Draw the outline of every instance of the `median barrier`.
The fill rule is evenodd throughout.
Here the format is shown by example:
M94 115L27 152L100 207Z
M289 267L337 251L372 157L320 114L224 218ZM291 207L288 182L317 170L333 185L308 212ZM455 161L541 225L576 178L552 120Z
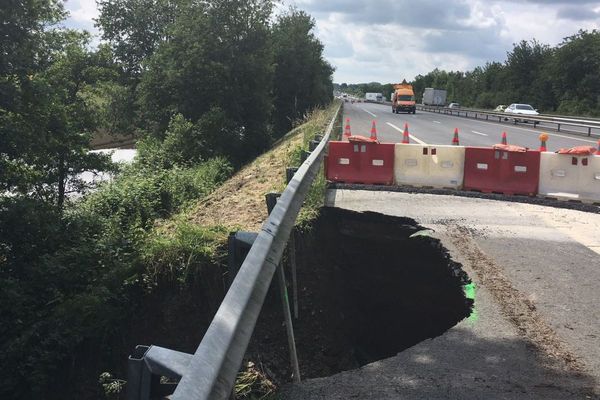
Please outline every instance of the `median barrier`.
M581 154L561 154L545 152L541 153L539 195L543 197L549 197L561 200L576 200L584 202L600 202L600 156L591 154L585 155Z
M485 193L499 193L509 195L515 194L533 196L538 193L540 164L540 152L509 145L496 145L491 148L465 147L464 184L464 189L478 191Z
M333 141L329 142L329 149L326 161L325 172L327 180L335 182L390 185L393 183L394 167L394 144L388 143L383 144L371 141L367 138L358 138L354 136L348 138L348 142Z
M461 146L452 146L446 145L432 146L413 144L395 144L394 153L394 182L398 185L407 185L421 187L426 187L460 189L463 185L463 181L465 154L465 147Z

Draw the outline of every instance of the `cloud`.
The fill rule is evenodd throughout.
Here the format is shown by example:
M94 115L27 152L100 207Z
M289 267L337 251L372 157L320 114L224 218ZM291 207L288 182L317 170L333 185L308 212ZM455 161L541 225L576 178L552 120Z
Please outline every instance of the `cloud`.
M557 17L561 19L565 19L577 21L596 20L600 18L600 13L593 9L581 7L577 7L567 6L559 9L557 13Z
M470 8L465 1L446 2L441 8L438 0L420 0L417 5L413 0L380 0L376 2L369 2L354 0L301 0L296 3L300 8L307 9L318 18L328 14L335 14L341 16L341 20L346 23L357 24L386 25L399 25L409 27L451 29L460 29L465 26L460 22L470 17Z
M69 13L69 17L65 22L65 27L76 29L84 29L93 34L98 34L98 29L94 25L93 19L98 16L98 12L95 0L67 0L65 3L65 7Z

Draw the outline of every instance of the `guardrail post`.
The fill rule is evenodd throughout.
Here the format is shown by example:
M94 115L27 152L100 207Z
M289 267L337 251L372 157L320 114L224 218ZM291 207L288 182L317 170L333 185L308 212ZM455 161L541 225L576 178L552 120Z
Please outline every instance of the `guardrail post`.
M298 168L296 167L289 167L287 168L286 169L286 183L289 183L292 179L294 175L298 170Z
M298 320L298 299L297 280L297 276L295 246L295 230L293 229L291 233L287 248L288 248L288 252L291 275L292 285L292 293L294 314L294 318ZM297 167L288 167L286 170L286 182L289 183L298 169Z
M588 128L588 135L586 136L590 137L591 135L591 129L593 128L589 127Z
M557 131L561 132L560 131L560 127L561 125L559 122L557 125Z
M303 163L307 159L310 154L311 153L304 150L302 150L301 155L301 162Z
M246 256L258 235L256 232L250 232L239 231L235 232L230 232L228 239L228 272L229 278L227 282L227 289L230 287Z
M319 144L320 142L315 140L311 140L309 143L309 150L310 152L314 151Z
M285 279L285 275L282 262L280 262L277 267L276 273L278 277L280 295L282 303L287 335L291 365L293 373L293 381L298 384L301 380L298 361L292 320L287 292L287 287ZM277 203L277 200L280 195L279 193L266 193L266 201L269 215Z

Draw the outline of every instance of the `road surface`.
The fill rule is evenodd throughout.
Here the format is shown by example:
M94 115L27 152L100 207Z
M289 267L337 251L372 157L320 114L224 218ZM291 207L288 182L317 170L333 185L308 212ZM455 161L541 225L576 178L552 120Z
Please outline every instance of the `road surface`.
M410 217L435 232L455 260L461 263L477 288L475 299L475 317L464 320L440 337L422 342L396 356L326 378L313 379L284 389L281 398L294 400L345 399L600 399L600 268L600 214L553 208L537 205L442 195L376 191L329 189L327 197L327 205L358 211L374 211L389 215ZM422 126L428 120L422 117Z
M492 122L428 112L419 111L415 114L392 114L391 106L372 103L344 103L344 124L349 117L352 134L366 136L370 135L372 120L376 121L378 137L381 142L397 143L402 141L403 125L407 122L412 143L440 144L451 145L454 129L458 127L460 144L470 146L490 146L501 142L502 131L507 133L508 143L536 149L540 146L539 135L543 132L549 133L549 140L547 144L548 151L555 151L561 148L568 148L576 146L597 146L597 139L560 132L535 128L530 125Z

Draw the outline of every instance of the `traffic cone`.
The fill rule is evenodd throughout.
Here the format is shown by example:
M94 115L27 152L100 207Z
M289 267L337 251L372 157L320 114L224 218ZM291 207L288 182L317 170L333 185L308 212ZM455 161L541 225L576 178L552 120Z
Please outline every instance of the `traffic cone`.
M376 141L377 141L377 136L376 123L374 119L372 122L372 126L370 134L370 139Z
M598 148L595 154L596 155L600 155L600 138L598 141Z
M409 138L408 124L406 122L404 126L403 138L402 142L403 144L407 144L410 143Z
M540 142L541 142L539 150L541 152L546 152L547 150L546 143L548 139L549 135L547 133L543 133L539 135Z
M458 128L455 128L454 132L454 136L452 141L452 145L459 145Z
M347 138L351 136L350 119L348 118L347 117L346 124L343 136L345 137L343 138Z
M505 145L507 145L507 137L506 132L503 132L502 135L502 141L501 143Z

